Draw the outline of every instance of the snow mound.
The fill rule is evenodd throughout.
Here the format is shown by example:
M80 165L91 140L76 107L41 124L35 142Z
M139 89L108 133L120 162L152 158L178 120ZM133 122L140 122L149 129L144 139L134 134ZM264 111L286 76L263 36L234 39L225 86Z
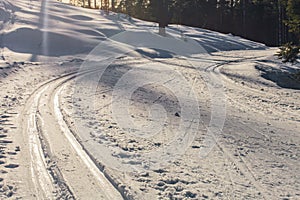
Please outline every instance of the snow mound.
M27 53L39 55L44 55L42 44L43 38L44 33L47 35L48 51L48 56L60 56L74 54L82 53L90 51L92 48L89 43L81 39L71 35L61 34L53 32L45 32L38 29L24 28L21 28L14 30L5 34L3 43L1 47L6 47L14 52Z
M191 39L185 41L175 37L170 36L164 37L161 36L152 32L146 31L126 31L112 37L111 39L123 43L128 44L134 47L139 48L147 47L148 49L152 49L160 50L161 53L157 52L154 53L162 55L162 51L169 57L171 53L175 54L179 56L184 56L188 57L195 54L206 53L206 50L200 45L198 43ZM147 52L143 51L151 57L151 52ZM166 52L171 52L169 53L166 54ZM154 55L152 52L152 56Z

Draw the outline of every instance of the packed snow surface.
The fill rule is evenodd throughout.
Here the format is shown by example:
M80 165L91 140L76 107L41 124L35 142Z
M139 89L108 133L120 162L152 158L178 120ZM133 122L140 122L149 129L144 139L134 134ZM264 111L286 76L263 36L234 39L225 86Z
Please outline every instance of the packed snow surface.
M80 8L52 0L0 0L0 97L1 101L0 114L0 198L49 199L123 199L300 199L299 187L300 101L299 64L284 64L274 56L277 50L240 37L198 28L172 24L167 27L165 36L158 35L158 24L135 19L123 14L113 13L108 14L100 10Z

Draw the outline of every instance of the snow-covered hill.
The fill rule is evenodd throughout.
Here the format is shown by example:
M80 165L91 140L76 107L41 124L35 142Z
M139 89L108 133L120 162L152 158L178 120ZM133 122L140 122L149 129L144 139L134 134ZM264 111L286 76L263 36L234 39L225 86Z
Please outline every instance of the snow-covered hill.
M126 31L140 31L142 30L155 33L157 32L157 24L134 19L129 19L124 15L120 15L112 13L105 15L102 11L75 7L50 0L41 2L37 1L21 1L11 2L7 0L1 0L1 12L0 14L2 22L1 37L0 47L5 51L23 54L27 55L29 60L33 60L46 55L51 57L55 57L80 55L86 55L103 40ZM204 29L175 25L170 25L167 31L170 37L174 37L183 40L189 38L194 40L208 52L235 50L258 49L266 49L264 45L240 38L235 36L222 34ZM149 35L145 34L144 38L137 38L137 40L146 40Z

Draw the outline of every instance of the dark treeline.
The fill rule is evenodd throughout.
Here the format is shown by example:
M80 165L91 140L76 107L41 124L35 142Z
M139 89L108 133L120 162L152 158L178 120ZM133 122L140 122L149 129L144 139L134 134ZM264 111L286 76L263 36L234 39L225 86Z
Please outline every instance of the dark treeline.
M162 27L170 23L175 23L192 26L210 29L225 33L231 33L235 35L239 35L249 39L261 42L271 46L275 46L290 42L299 44L300 38L300 0L123 0L119 2L115 1L113 8L118 11L126 13L132 16L146 20L160 22Z

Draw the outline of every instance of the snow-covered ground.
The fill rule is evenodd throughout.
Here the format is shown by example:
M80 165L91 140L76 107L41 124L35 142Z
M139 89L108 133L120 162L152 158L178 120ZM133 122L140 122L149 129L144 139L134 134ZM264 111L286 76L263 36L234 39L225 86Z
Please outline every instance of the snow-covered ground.
M51 0L45 1L23 0L0 0L0 84L1 112L0 127L0 198L49 199L207 199L300 199L299 169L300 121L300 83L290 74L300 69L299 65L284 64L274 56L276 49L235 36L223 34L203 29L176 25L169 25L166 38L158 35L157 24L129 18L122 14L111 13L107 15L101 11L75 7Z

